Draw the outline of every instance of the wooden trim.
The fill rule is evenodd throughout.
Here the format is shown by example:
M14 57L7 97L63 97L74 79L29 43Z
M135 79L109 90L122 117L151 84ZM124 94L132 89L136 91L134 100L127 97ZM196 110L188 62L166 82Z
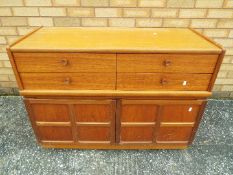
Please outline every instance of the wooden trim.
M79 126L97 126L110 127L111 125L111 123L109 122L76 122L76 125Z
M31 123L31 127L32 126L35 137L38 143L42 143L41 142L37 128L35 122L34 115L32 109L30 105L30 100L26 98L26 100L24 97L24 102L26 109L28 113L28 117Z
M156 144L125 144L119 145L101 144L71 144L53 143L41 143L41 146L44 148L60 148L79 149L113 149L117 150L124 149L128 150L143 149L148 149L146 150L153 149L174 149L176 150L181 149L185 149L189 146L187 144L183 143L165 144L161 143L161 144L154 145Z
M204 35L196 30L192 28L189 28L190 30L198 35L206 40L210 42L216 46L221 49L223 49L223 47L219 44L215 42L215 41L208 37Z
M151 144L154 142L150 141L121 141L120 144Z
M162 50L148 49L147 50L143 49L126 49L128 50L120 49L110 49L112 50L106 49L99 49L101 48L95 49L55 49L38 49L40 48L34 49L23 49L11 48L12 51L20 53L25 52L35 53L38 52L42 53L49 52L53 53L56 52L60 52L58 53L65 52L69 53L71 52L75 52L84 53L88 52L95 53L119 53L117 54L126 53L150 53L161 54L159 53L180 54L182 53L187 54L219 54L221 51L213 49L211 50L189 50L178 50L174 49L166 50L167 49Z
M174 97L178 97L199 98L206 98L212 95L212 93L207 91L130 91L110 90L21 90L19 95L32 97L34 96L38 96L36 97L43 96L49 97L54 96L71 96L76 97L74 96L83 97L165 97L169 98Z
M157 144L157 138L159 133L160 127L161 129L160 125L162 117L163 108L164 107L160 105L157 107L159 107L157 112L157 116L156 119L157 117L156 123L156 127L155 125L154 132L153 143Z
M160 126L163 127L168 127L175 126L179 127L188 126L193 127L195 123L193 122L161 122Z
M54 144L70 144L75 142L73 141L61 141L47 140L41 140L42 145L43 143Z
M21 41L28 37L43 27L44 26L39 26L41 27L38 27L25 35L21 37L15 41L10 44L9 47L11 47L15 45Z
M72 134L74 142L77 142L78 140L77 130L77 126L75 125L76 121L76 117L74 109L74 106L72 104L68 104L69 111L69 115L71 123L72 129Z
M48 122L36 121L35 124L36 122L36 126L71 126L71 122Z
M119 98L116 102L116 122L115 127L116 125L115 131L116 139L116 143L118 143L119 145L120 141L121 129L121 110L122 108L121 101Z
M223 61L224 56L226 51L224 49L221 54L219 56L218 61L215 67L214 73L212 75L209 85L208 90L211 91L212 91L213 87L217 77L219 71L222 63Z
M165 144L186 144L189 142L187 141L157 141L158 144L162 143Z
M13 57L13 55L10 49L11 48L6 48L9 59L13 69L14 74L16 78L17 83L20 90L24 89L23 88L23 85L21 79L19 75L19 73L17 69L17 67L15 61Z
M72 99L73 100L69 99L58 99L55 101L52 99L30 99L30 103L32 104L36 103L55 104L72 104L70 105L77 104L86 104L84 105L92 104L96 104L94 105L101 104L111 104L112 100L88 100Z
M207 101L204 101L202 104L197 117L195 123L195 124L192 131L188 144L191 145L193 141L195 136L201 120L203 116L204 110L205 112L205 107L207 103Z
M111 132L110 135L111 133L110 138L110 142L111 144L115 144L116 142L116 127L115 129L116 125L116 100L112 100L111 105L111 111L110 109L111 114L110 114L112 117L110 125Z
M121 127L133 127L131 126L136 127L143 127L150 126L155 127L153 126L157 123L155 122L121 122Z
M131 104L140 104L138 105L145 104L156 104L161 106L162 105L166 105L171 104L169 105L185 104L193 104L200 105L202 104L202 100L122 100L122 104L124 105Z
M112 142L110 141L80 141L79 139L78 143L83 144L109 144Z

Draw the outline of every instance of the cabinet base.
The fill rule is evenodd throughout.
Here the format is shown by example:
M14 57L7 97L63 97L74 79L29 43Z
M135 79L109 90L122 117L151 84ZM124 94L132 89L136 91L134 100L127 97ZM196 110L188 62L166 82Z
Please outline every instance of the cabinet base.
M124 145L106 145L102 144L96 145L89 145L71 144L70 144L52 143L40 143L40 145L44 148L56 148L81 149L89 149L110 150L108 149L117 150L123 149L127 150L142 149L186 149L188 148L188 144L161 144L151 145L145 144L147 145L142 144L138 145L132 144L131 146L130 144Z

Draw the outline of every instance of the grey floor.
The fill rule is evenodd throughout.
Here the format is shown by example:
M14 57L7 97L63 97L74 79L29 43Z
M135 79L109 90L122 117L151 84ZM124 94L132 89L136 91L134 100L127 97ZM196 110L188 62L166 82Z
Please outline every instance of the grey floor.
M122 175L152 174L165 175L186 175L199 174L222 175L224 174L233 175L233 101L227 100L209 100L208 105L206 110L194 143L189 149L185 150L120 150L116 151L112 150L73 150L51 149L42 149L37 145L31 128L27 116L21 97L6 97L0 97L0 175L26 175L30 174L35 175L47 174L66 175L76 174L87 175L117 174Z

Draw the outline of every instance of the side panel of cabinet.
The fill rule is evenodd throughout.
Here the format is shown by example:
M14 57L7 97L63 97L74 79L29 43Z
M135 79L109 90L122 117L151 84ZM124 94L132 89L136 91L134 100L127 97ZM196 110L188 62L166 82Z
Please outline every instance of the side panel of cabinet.
M192 137L194 130L198 125L202 101L196 100L121 100L118 105L118 118L119 116L117 131L116 130L117 138L117 142L121 144L127 144L131 143L138 144L144 143L161 144L172 144L177 143L188 144Z
M30 119L36 135L39 142L44 143L62 143L87 144L85 143L96 144L101 143L106 144L115 143L115 100L72 100L50 99L25 99L25 104L26 104Z

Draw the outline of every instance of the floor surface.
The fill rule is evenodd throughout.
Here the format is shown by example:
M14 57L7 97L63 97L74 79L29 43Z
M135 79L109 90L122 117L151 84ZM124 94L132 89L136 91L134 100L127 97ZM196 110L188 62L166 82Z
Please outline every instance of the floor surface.
M189 149L183 150L106 150L80 150L44 149L38 146L28 120L24 105L21 97L0 97L0 175L56 175L72 175L76 174L85 175L147 175L155 174L162 175L203 175L207 174L212 175L233 175L233 101L227 100L209 100L206 110L195 140L193 144Z

